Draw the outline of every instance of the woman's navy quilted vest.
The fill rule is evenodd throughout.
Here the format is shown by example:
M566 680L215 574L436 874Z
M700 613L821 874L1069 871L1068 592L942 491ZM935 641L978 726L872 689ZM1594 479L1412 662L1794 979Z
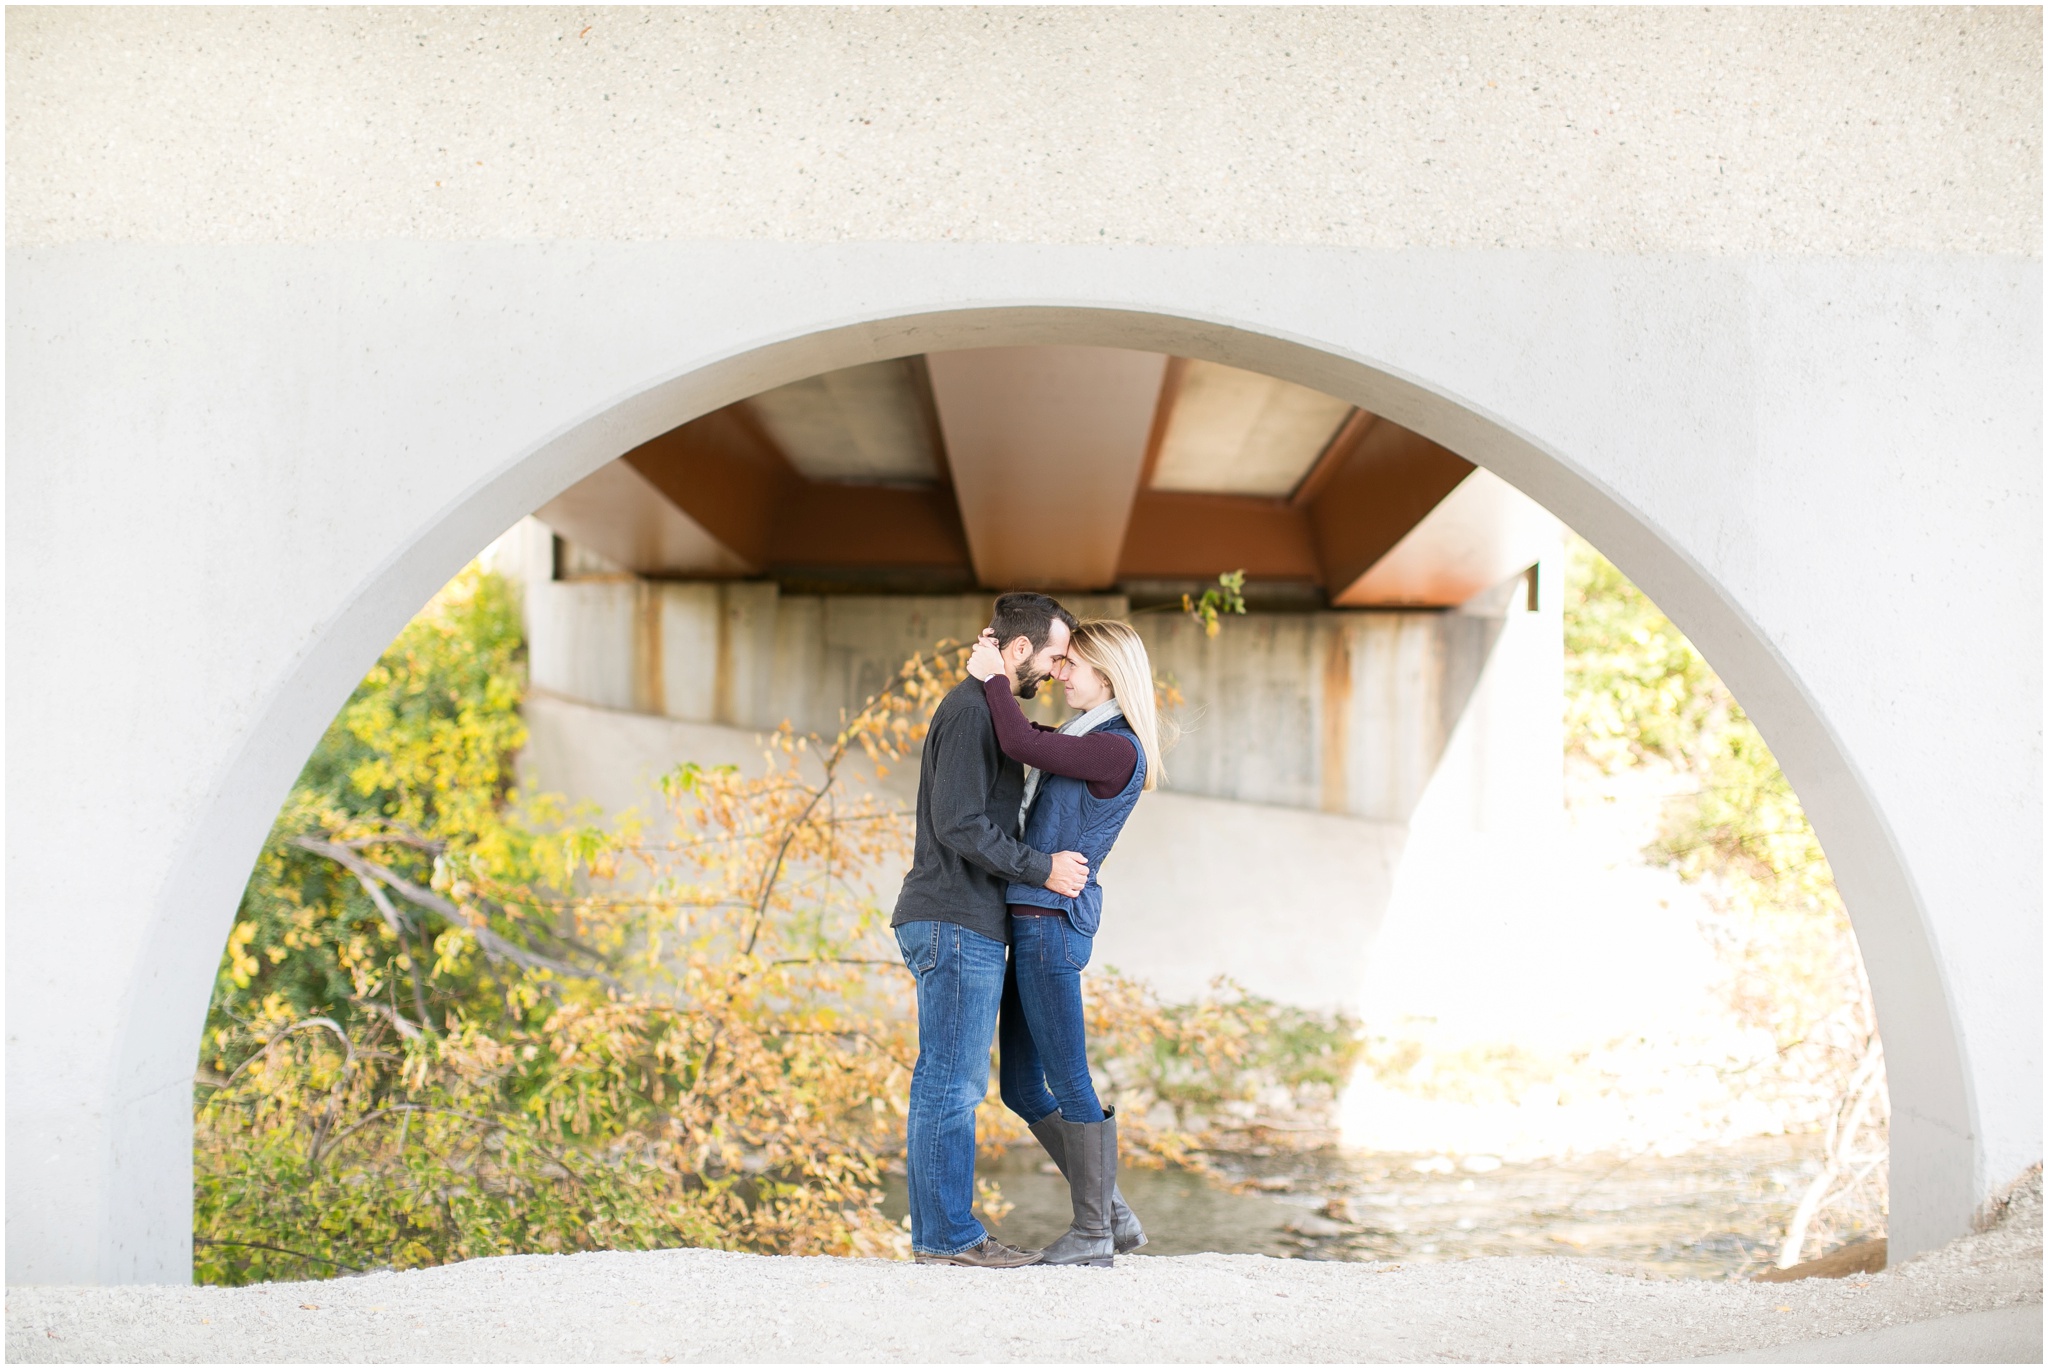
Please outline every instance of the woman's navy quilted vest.
M1044 887L1013 883L1008 886L1006 902L1062 910L1078 933L1092 937L1099 928L1102 892L1097 880L1100 868L1142 792L1147 770L1144 752L1126 721L1117 715L1092 730L1115 733L1128 739L1138 755L1130 781L1114 796L1098 800L1081 779L1047 773L1043 775L1030 810L1023 840L1034 849L1048 854L1078 850L1089 862L1088 882L1078 897L1068 899Z

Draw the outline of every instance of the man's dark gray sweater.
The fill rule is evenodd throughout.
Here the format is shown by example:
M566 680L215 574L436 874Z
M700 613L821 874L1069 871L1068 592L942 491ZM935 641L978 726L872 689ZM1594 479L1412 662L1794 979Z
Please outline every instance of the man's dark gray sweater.
M1002 943L1009 940L1005 888L1012 880L1042 886L1051 873L1051 858L1017 841L1024 775L1022 766L1001 753L981 683L970 676L948 693L935 711L924 743L917 796L914 858L892 917L892 927L919 921L950 921Z

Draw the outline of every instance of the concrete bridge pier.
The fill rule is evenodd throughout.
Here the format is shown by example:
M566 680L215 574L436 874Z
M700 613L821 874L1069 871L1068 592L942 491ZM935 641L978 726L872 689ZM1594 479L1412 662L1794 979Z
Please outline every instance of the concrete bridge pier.
M818 516L864 507L875 541L845 541L897 593L949 595L1032 579L1032 539L1002 538L986 510L1001 507L1016 390L935 358L1037 347L1143 354L1120 365L1063 364L1101 382L1093 411L1118 435L1085 476L1104 516L1077 590L1171 578L1227 524L1253 577L1316 583L1336 609L1400 594L1373 491L1390 469L1436 505L1479 471L1587 536L1674 618L1734 691L1775 751L1830 857L1869 968L1894 1100L1891 1241L1898 1258L1965 1231L1992 1194L2041 1157L2041 19L2037 10L20 10L8 23L8 1276L10 1284L182 1281L190 1275L191 1075L210 982L265 831L320 734L377 655L436 589L519 520L623 461L679 515L649 525L649 556L800 589L784 550L852 521ZM1195 404L1246 393L1171 359L1279 381L1358 412L1328 476L1153 442L1158 394L1179 382ZM833 450L806 471L751 440L806 429L802 399L750 428L728 414L751 397L864 366L896 379L852 389L944 436L951 470L930 462L848 482ZM1231 453L1299 451L1296 439L1343 416L1262 399Z
M1432 832L1534 836L1555 830L1560 814L1561 566L1554 554L1451 609L1252 611L1212 638L1178 610L1135 614L1160 678L1181 689L1186 732L1168 756L1168 785L1144 803L1103 877L1117 909L1101 937L1101 958L1175 996L1193 996L1218 972L1275 1001L1356 1012L1371 947L1419 806L1428 805ZM941 639L968 640L988 620L989 596L784 595L772 581L654 581L624 572L530 518L499 544L494 564L523 582L533 683L525 777L577 799L658 812L655 778L682 760L758 761L751 738L782 723L827 734L907 657ZM1128 595L1064 594L1079 616L1131 616ZM916 773L905 765L884 783L908 802ZM877 870L877 895L886 906L901 872ZM1462 862L1471 851L1433 839L1422 848ZM1065 716L1050 693L1032 707L1050 722ZM1430 871L1409 869L1403 877L1430 883Z

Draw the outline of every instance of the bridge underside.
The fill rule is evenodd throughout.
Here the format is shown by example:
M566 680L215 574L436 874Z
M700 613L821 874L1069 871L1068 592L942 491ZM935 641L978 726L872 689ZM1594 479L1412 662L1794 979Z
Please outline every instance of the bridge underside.
M1171 597L1224 571L1244 570L1262 601L1338 607L1444 607L1462 603L1537 561L1556 527L1548 515L1495 476L1394 422L1298 384L1210 362L1107 347L1043 346L913 355L825 373L728 405L642 444L545 505L538 515L570 544L560 575L624 570L648 578L768 578L793 591L935 593L1028 587Z

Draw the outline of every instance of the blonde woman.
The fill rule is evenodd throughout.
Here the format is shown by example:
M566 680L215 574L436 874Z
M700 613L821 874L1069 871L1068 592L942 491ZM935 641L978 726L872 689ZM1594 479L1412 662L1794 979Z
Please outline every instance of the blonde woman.
M998 1029L1001 1097L1030 1127L1069 1182L1074 1220L1069 1231L1043 1252L1043 1263L1110 1266L1115 1254L1142 1247L1147 1237L1118 1190L1115 1110L1101 1107L1089 1071L1080 983L1100 921L1102 892L1096 876L1139 797L1162 778L1157 711L1148 654L1136 630L1121 620L1080 623L1056 672L1076 716L1056 731L1027 721L1015 699L1016 667L985 633L969 660L968 672L983 682L1000 749L1026 766L1024 843L1039 851L1079 851L1087 860L1088 880L1076 897L1017 882L1008 886L1010 947Z

